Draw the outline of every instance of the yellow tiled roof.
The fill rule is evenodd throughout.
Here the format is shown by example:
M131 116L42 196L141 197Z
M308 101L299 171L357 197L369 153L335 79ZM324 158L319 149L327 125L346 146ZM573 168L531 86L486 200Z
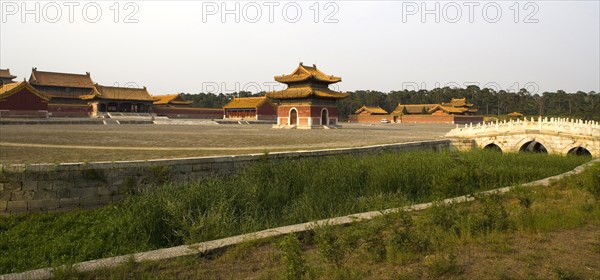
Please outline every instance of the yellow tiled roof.
M507 115L510 117L523 117L523 114L519 112L512 112Z
M49 86L69 87L78 88L90 88L90 89L94 87L94 83L91 78L89 72L85 74L80 74L62 73L54 72L38 71L37 68L33 68L29 81L32 85Z
M425 108L425 110L429 111L429 109L439 105L440 104L398 104L394 111L393 110L392 114L396 114L398 115L403 113L404 108L406 108L406 111L410 114L418 114L422 113L424 108Z
M51 98L50 97L43 93L37 90L33 87L28 83L28 82L24 81L23 82L19 82L6 84L0 86L0 99L4 99L16 93L20 92L24 88L35 95L46 101L47 101Z
M462 98L458 99L453 97L449 103L443 103L441 104L446 106L461 107L470 107L474 105L472 104L467 102L466 98Z
M266 97L248 97L238 98L234 97L230 102L226 104L223 108L249 109L253 109L258 107L269 101Z
M459 107L455 107L442 105L438 105L433 108L432 108L427 112L432 113L438 110L441 110L448 113L452 113L461 114L469 110L470 109Z
M13 75L12 76L9 69L0 69L0 78L2 78L13 79L17 77Z
M318 88L307 86L302 87L288 88L284 90L267 93L267 97L277 99L283 99L304 98L308 97L313 96L330 99L342 99L347 97L350 95L347 93L338 92L325 88Z
M359 114L364 111L370 112L372 114L388 114L388 112L378 106L365 106L367 105L363 106L357 110L356 109L355 114Z
M312 79L328 84L340 82L342 77L337 77L332 75L328 75L317 69L316 65L311 66L313 67L303 65L301 62L298 67L289 75L274 76L274 79L279 82L284 83L300 82Z
M121 100L144 101L154 101L155 99L151 97L146 88L113 87L107 86L103 86L96 84L91 94L82 96L79 98L86 100L97 98L102 99Z
M188 101L184 100L181 96L181 94L169 94L165 95L156 95L152 97L156 100L154 104L159 105L170 104L168 103L175 104L190 104L194 102L192 101Z

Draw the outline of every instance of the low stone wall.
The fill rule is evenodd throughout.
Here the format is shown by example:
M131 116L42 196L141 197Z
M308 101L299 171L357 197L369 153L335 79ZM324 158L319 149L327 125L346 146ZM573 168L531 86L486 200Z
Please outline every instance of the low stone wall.
M62 125L66 124L73 125L73 124L80 125L104 125L102 119L88 118L52 118L54 117L46 118L8 118L0 117L0 125L52 125L50 124Z
M0 110L0 118L48 118L48 111L46 110Z
M93 208L121 200L124 195L130 193L136 188L162 184L169 181L177 182L194 180L204 177L219 174L230 174L263 158L264 154L252 154L250 155L208 157L160 160L82 163L14 165L0 165L0 214L25 213L53 211L63 211L79 208ZM270 153L266 156L269 160L277 160L349 154L367 154L385 151L432 150L444 150L450 147L450 140L428 141L325 150Z

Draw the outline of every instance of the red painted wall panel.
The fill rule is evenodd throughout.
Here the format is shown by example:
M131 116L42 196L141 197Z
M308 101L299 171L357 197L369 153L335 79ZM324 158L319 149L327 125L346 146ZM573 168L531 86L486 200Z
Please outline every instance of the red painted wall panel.
M173 118L178 118L176 117L185 118L192 118L215 119L223 119L223 110L217 110L210 108L180 108L158 107L154 107L153 112L160 116L165 116Z
M389 121L389 122L393 122L394 118L390 115L350 115L348 119L349 122L354 123L380 123L382 119L385 119Z
M261 120L276 120L277 116L277 109L275 108L269 104L264 104L258 108L258 119Z
M42 99L25 88L23 88L18 92L0 101L0 110L48 110L48 103Z

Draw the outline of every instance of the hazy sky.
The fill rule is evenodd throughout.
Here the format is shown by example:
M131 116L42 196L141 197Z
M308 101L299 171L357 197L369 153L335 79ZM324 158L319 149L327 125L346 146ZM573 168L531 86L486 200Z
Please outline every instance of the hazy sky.
M79 2L8 1L0 0L0 68L8 68L21 80L29 77L32 67L47 71L81 73L90 72L94 81L106 85L146 85L152 94L212 92L255 91L283 88L274 82L273 75L289 74L301 62L315 64L326 73L343 77L336 89L347 91L366 89L385 91L474 84L513 91L525 87L534 92L565 90L600 91L600 1L471 1L467 2L421 1L297 1L293 2L193 1L171 2L162 1L120 2L111 1Z

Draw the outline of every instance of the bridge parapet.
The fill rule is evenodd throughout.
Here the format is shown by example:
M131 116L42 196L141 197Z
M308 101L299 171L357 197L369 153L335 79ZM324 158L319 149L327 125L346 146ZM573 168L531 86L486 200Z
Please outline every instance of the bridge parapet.
M534 151L565 155L570 154L589 154L595 157L600 157L600 122L561 118L545 118L539 117L536 119L532 118L521 120L499 121L474 125L470 124L463 127L459 126L447 133L446 137L451 138L453 147L459 150L469 150L475 148L488 148L499 149L504 152Z
M473 125L472 123L463 127L458 126L445 135L448 137L463 137L468 138L492 134L508 134L523 133L529 131L536 131L540 133L551 133L577 135L577 136L600 137L600 122L582 120L578 119L538 117L537 120L532 117L530 119L503 121L499 121Z

